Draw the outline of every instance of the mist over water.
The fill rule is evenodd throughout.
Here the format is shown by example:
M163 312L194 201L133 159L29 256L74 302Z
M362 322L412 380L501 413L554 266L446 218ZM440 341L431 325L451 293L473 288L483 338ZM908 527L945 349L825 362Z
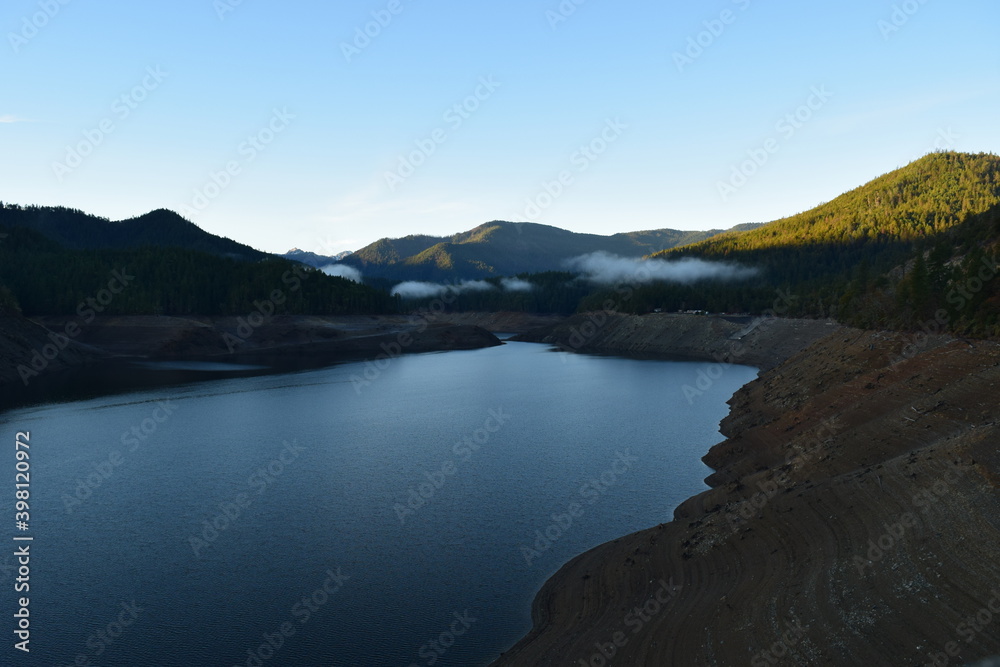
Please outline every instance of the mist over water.
M263 665L452 666L484 665L530 629L530 603L541 584L572 556L603 542L671 519L674 506L702 489L709 470L699 459L720 438L718 427L733 391L757 375L752 368L732 366L692 403L681 388L695 384L707 364L644 361L571 355L539 345L513 343L485 350L405 356L395 359L362 388L353 380L372 368L362 362L299 373L217 381L12 411L4 419L17 430L31 430L34 534L39 556L31 591L32 619L39 619L31 656L40 664L69 665L81 654L101 666L247 665L287 622L292 631ZM97 634L123 613L123 604L140 608L134 621L96 656ZM452 627L463 632L440 654L433 643ZM584 512L563 529L569 504L580 503ZM13 609L13 588L5 584L0 603Z

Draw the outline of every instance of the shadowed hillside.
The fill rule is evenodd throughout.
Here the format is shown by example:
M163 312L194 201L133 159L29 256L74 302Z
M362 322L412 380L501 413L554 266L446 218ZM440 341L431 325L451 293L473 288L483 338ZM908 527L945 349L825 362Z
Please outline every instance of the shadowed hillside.
M147 247L177 247L229 258L254 261L266 258L270 255L229 239L212 235L174 212L164 209L159 209L137 217L117 222L69 208L6 205L0 207L0 227L31 229L69 249L121 249Z

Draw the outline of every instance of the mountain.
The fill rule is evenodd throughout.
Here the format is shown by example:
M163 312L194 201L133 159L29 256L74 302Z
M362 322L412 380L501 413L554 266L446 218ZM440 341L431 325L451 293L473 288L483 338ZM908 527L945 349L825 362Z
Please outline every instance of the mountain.
M665 229L614 234L610 236L577 233L542 224L493 221L449 237L418 235L395 239L382 239L346 257L342 262L360 269L364 275L397 280L427 280L434 281L481 278L561 269L565 260L585 254L602 251L626 257L641 257L668 248L700 241L718 234L723 230L713 230L705 232ZM741 227L753 228L753 224Z
M345 251L332 256L321 255L296 248L294 248L279 256L290 260L302 263L317 268L321 268L339 262L353 253L350 251Z
M721 234L701 242L656 253L654 257L670 261L688 257L734 263L759 269L756 278L732 283L702 282L692 286L663 283L638 286L621 308L635 313L653 310L702 309L714 312L764 312L783 301L779 314L807 317L833 317L856 327L910 329L929 327L980 336L1000 335L1000 280L995 280L1000 252L1000 157L992 154L933 153L810 210L745 231ZM592 309L615 294L603 289L582 300L580 310Z
M1000 157L990 154L967 154L951 152L940 152L930 154L908 165L877 178L809 211L778 220L741 233L722 234L676 251L667 250L656 254L662 257L685 255L745 259L782 249L792 249L797 252L817 247L855 248L871 244L910 243L942 233L974 215L983 213L1000 202Z
M23 312L25 316L76 314L78 326L87 324L99 313L111 315L226 315L267 318L276 313L313 314L368 314L394 312L397 304L386 292L335 277L298 263L263 253L233 241L211 235L170 211L158 211L121 223L67 209L0 205L0 314Z
M35 231L68 249L131 249L144 247L181 248L239 260L258 261L271 256L241 243L208 233L171 210L159 209L124 221L113 221L70 208L5 205L0 205L0 226L11 228L25 228Z

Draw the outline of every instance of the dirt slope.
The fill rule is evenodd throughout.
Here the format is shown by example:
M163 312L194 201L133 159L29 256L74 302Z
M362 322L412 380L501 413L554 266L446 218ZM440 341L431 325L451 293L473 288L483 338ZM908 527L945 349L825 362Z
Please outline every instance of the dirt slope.
M571 351L715 360L770 368L836 328L836 324L828 321L784 319L775 317L735 317L674 314L649 314L640 316L601 312L576 315L555 325L545 326L518 336L516 340L551 343Z
M534 603L534 631L494 664L501 665L600 665L610 657L613 665L957 665L1000 653L1000 437L997 392L1000 375L1000 344L939 338L931 339L839 328L768 371L734 395L731 416L722 424L728 439L713 448L704 460L718 471L708 479L714 487L679 506L674 521L601 546L574 559L546 584Z

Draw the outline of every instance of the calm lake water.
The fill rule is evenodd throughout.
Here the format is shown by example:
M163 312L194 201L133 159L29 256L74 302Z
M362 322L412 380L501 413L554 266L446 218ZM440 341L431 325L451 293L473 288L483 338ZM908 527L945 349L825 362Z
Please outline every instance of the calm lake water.
M695 384L709 364L569 355L541 345L509 343L499 348L401 357L380 370L362 363L284 375L231 379L17 410L1 416L3 438L11 443L17 430L31 432L31 656L15 664L129 666L465 666L486 664L530 629L530 603L542 583L571 557L605 541L670 520L677 503L702 490L709 470L699 459L719 439L718 426L733 392L757 375L751 367L731 367L690 403L681 387ZM12 656L14 558L10 547L0 557L5 642L0 656ZM13 447L5 447L3 510L13 524ZM578 505L570 526L565 515L573 503ZM356 382L367 371L370 385Z

